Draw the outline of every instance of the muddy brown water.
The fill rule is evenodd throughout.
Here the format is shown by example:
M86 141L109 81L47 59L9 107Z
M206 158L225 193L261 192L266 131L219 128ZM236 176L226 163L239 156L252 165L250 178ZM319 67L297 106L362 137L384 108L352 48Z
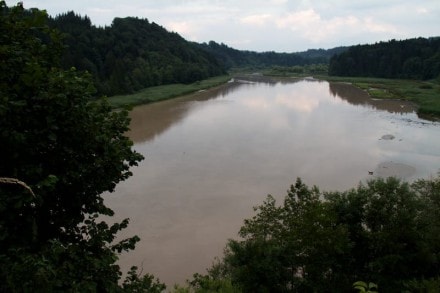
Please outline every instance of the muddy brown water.
M440 124L417 118L414 105L401 101L383 101L371 99L365 92L350 85L307 80L257 81L236 80L221 87L175 99L134 108L131 113L132 123L129 135L135 142L134 148L145 156L145 160L133 170L134 176L117 186L115 193L105 195L107 205L116 211L115 219L131 218L130 224L120 237L137 235L142 239L135 251L121 255L120 264L125 269L134 264L159 278L171 288L174 283L182 284L196 272L205 273L215 256L220 256L228 238L236 238L244 219L253 216L252 207L262 203L268 193L280 200L284 197L289 186L300 176L307 185L317 185L322 190L345 190L376 176L398 176L409 181L436 175L440 167ZM381 139L385 136L394 139Z

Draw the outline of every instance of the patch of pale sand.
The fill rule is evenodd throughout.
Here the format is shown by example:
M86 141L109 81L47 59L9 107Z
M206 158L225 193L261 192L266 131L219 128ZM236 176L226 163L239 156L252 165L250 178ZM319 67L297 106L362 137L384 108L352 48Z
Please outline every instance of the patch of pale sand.
M390 161L388 162L383 162L378 165L374 173L376 176L385 178L390 177L395 177L403 179L409 178L410 177L416 173L416 168L412 166L401 163L398 163Z

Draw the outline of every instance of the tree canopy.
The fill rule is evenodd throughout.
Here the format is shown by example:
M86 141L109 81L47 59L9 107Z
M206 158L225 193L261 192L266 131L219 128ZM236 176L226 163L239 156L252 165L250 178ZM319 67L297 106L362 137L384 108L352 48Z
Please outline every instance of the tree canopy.
M134 166L142 159L141 155L131 149L132 143L124 134L128 129L129 120L126 111L113 111L105 100L93 100L94 88L90 75L71 69L67 70L61 69L59 62L63 47L60 34L49 27L47 13L35 9L27 12L21 5L9 8L4 1L0 1L0 138L0 244L0 292L93 292L97 291L116 292L135 286L142 286L154 290L163 288L162 284L156 283L150 275L139 277L134 270L123 285L118 283L122 275L116 263L119 252L131 250L139 239L135 236L115 243L116 233L128 225L128 219L110 226L99 219L100 215L113 215L113 211L105 206L102 193L114 190L116 184L130 176L130 167Z
M352 46L346 51L336 55L331 58L329 66L329 75L348 76L379 77L386 78L429 79L437 78L440 74L440 37L434 37L432 38L420 38L397 41L393 40L386 42L382 42L370 45L362 45Z
M95 27L87 16L82 17L71 11L59 15L50 20L50 26L62 32L67 47L60 61L64 69L74 67L82 71L87 71L93 75L95 85L100 94L112 95L132 93L147 87L175 83L190 83L225 73L223 68L212 55L185 40L179 34L167 30L156 23L134 17L120 18L115 18L110 26L104 27Z
M330 58L335 54L346 50L346 47L339 47L327 50L321 49L312 49L302 52L291 53L265 52L244 51L235 49L228 46L223 43L219 44L214 41L210 41L209 43L195 44L213 55L227 69L248 67L255 68L264 68L274 66L281 66L285 67L300 66L315 64L328 63Z
M316 187L307 187L300 178L290 188L282 205L277 205L274 197L269 195L263 204L255 208L256 216L246 220L240 231L241 240L229 240L223 258L210 269L207 276L197 275L190 285L197 288L207 288L230 282L235 289L244 292L352 292L354 283L358 281L366 281L378 284L379 292L438 292L440 288L440 269L438 260L440 256L440 204L440 177L432 179L417 181L411 185L394 178L382 179L375 179L345 192L322 192Z
M237 50L213 41L201 44L187 41L176 33L168 31L156 23L134 17L120 18L115 18L110 26L104 27L97 27L93 25L88 17L78 15L71 11L50 19L50 26L59 30L63 34L67 48L61 58L61 64L66 69L73 67L83 71L87 71L93 75L96 88L100 94L112 95L132 93L147 87L175 83L190 83L213 76L224 74L226 69L247 67L260 68L275 66L298 66L323 63L327 64L331 56L347 49L342 47L327 50L321 49L316 49L295 53L257 52Z

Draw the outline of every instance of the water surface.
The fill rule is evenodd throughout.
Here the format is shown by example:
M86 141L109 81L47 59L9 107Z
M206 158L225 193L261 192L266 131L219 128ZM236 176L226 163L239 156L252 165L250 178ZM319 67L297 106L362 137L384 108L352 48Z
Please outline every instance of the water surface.
M235 238L244 218L250 217L253 213L252 207L261 203L269 193L281 200L289 186L299 176L307 185L317 185L323 190L345 190L376 176L396 175L408 180L436 175L440 165L440 124L417 118L413 104L397 101L382 101L370 99L366 93L349 85L314 81L269 81L263 82L236 81L219 88L159 103L137 107L131 113L132 120L130 136L135 142L135 149L145 155L145 160L133 171L135 175L118 186L115 193L106 197L107 204L114 209L118 218L130 217L131 223L124 235L139 235L142 240L135 251L121 257L121 264L126 268L130 265L136 265L153 274L169 285L182 283L196 272L203 273L211 264L214 257L222 254L227 238Z

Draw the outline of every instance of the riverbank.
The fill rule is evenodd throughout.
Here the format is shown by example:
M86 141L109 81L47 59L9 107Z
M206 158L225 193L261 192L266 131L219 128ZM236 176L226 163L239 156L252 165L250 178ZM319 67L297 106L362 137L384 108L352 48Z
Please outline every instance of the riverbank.
M418 106L418 115L431 120L440 120L440 82L435 80L429 81L407 80L375 78L353 77L340 77L324 75L316 75L314 78L331 82L338 82L349 83L366 91L372 98L381 99L398 99L412 102ZM134 106L144 104L170 99L221 85L231 79L232 75L223 75L200 81L190 84L172 84L146 88L134 94L113 96L108 98L113 108L118 108ZM293 75L289 78L304 78L304 75ZM265 75L263 76L276 77L279 76Z
M346 77L324 76L323 75L314 77L331 82L341 82L350 83L368 92L368 93L372 98L381 99L397 99L409 101L415 103L418 107L417 112L419 116L427 118L431 120L440 120L440 83L436 81L402 80L396 79L370 78L356 77Z
M174 84L151 87L145 89L133 94L112 96L107 99L113 108L121 108L156 102L173 98L214 87L225 83L232 78L228 75L224 75L218 76L190 84Z

